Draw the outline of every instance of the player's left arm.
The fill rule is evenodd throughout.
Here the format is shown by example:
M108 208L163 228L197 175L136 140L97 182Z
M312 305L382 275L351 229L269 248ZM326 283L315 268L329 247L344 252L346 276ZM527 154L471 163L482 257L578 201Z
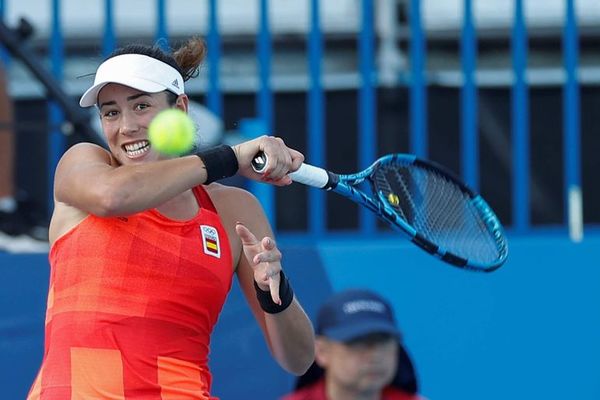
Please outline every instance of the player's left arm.
M258 301L254 281L263 290L269 292L274 303L279 303L279 285L281 281L281 254L274 239L273 232L261 206L255 197L247 191L235 188L227 188L231 193L225 197L230 201L236 202L228 206L222 218L226 224L235 229L232 241L237 239L238 243L232 243L232 249L239 252L236 271L240 285L253 314L261 328L270 351L281 367L293 374L302 375L314 361L314 334L312 324L295 295L288 307L278 313L267 313L261 307ZM219 208L226 206L222 201Z

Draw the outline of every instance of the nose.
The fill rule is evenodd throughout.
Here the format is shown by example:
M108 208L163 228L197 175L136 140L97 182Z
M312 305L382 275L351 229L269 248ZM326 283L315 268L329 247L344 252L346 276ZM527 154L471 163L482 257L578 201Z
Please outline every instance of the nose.
M131 112L127 111L123 111L121 115L119 127L119 133L125 135L129 135L134 133L139 130L139 124L135 116Z
M364 361L371 361L376 360L380 358L383 353L384 355L386 351L385 347L375 343L370 343L361 348L361 355Z

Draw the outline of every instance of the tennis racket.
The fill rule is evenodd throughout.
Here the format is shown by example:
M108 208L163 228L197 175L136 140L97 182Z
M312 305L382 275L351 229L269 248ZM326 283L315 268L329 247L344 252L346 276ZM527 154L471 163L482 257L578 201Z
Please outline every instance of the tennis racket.
M434 162L423 160L408 154L390 154L380 158L365 170L354 174L342 175L308 164L302 164L298 170L289 174L293 181L317 188L335 192L369 209L396 230L405 233L414 244L452 265L474 271L491 272L503 265L507 258L508 246L501 223L491 208L482 197L469 188L453 174ZM254 171L263 173L269 161L264 153L258 153L252 163Z

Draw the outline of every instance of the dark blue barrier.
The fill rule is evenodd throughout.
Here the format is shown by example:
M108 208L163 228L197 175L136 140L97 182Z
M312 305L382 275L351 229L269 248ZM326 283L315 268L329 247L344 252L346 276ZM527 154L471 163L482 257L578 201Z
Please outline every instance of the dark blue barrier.
M42 360L46 299L48 288L49 269L46 255L24 255L14 256L0 253L0 270L2 274L2 280L0 284L0 385L3 399L24 399L34 379Z

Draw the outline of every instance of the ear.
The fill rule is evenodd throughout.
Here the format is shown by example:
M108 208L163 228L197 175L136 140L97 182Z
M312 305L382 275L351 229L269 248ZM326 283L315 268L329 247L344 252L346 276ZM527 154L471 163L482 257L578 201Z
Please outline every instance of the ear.
M185 94L180 94L176 100L175 107L176 108L180 109L183 111L187 113L189 109L189 99L187 95Z
M329 358L330 348L329 350L330 344L327 339L317 336L315 339L315 360L318 365L323 368L326 368L328 364Z

